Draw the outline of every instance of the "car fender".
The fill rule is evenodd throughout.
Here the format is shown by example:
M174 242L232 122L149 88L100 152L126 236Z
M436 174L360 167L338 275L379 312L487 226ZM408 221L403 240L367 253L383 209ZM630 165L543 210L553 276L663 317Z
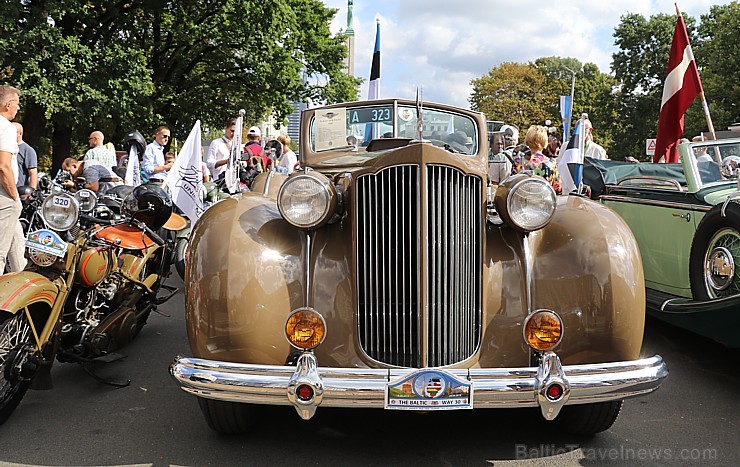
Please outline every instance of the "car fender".
M189 339L194 355L201 357L270 364L283 364L291 349L284 335L285 321L290 311L305 305L305 261L303 257L305 234L291 226L281 216L274 200L254 192L248 192L212 205L194 225L186 265L186 317Z
M55 302L59 292L58 287L51 281L43 275L29 271L21 271L0 276L0 310L15 314L31 303L42 302L47 304L51 307Z
M639 359L645 320L645 293L642 263L637 243L628 226L614 211L596 202L576 196L559 197L555 216L546 228L529 236L533 258L533 309L544 308L556 311L565 323L562 341L557 350L564 364L576 364ZM561 293L565 286L569 293Z

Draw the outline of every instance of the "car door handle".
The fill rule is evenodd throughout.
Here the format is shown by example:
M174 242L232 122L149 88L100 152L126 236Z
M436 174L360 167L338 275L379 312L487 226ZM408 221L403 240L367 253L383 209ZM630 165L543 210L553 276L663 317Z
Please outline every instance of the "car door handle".
M673 213L672 215L675 217L680 217L678 218L686 219L687 222L690 222L691 218L691 214L689 213L681 214L683 213Z

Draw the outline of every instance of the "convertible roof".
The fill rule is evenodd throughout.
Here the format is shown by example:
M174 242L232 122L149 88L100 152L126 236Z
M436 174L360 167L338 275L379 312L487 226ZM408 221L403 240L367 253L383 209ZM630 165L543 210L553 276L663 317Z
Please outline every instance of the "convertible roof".
M583 182L591 187L591 197L596 198L603 193L607 184L616 184L620 179L631 176L638 176L668 178L675 180L682 185L686 185L686 180L681 163L662 163L658 164L650 163L633 163L620 161L600 160L587 157L584 160Z

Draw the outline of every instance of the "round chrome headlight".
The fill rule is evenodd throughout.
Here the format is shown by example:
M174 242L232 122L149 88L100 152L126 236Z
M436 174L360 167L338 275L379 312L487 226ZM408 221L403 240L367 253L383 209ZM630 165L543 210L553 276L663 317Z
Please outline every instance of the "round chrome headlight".
M79 205L80 211L87 213L93 210L97 203L97 195L92 191L88 189L83 189L76 192L74 196L77 201Z
M334 213L336 202L336 192L329 179L318 173L312 172L292 177L283 184L278 194L277 202L281 215L291 224L297 227L306 229L318 227L328 221Z
M71 195L67 193L59 193L48 196L43 202L41 208L41 213L42 217L49 227L58 231L65 231L76 225L79 217L79 205L76 199Z
M546 226L553 217L556 206L556 193L547 181L540 177L531 177L522 174L508 178L496 193L495 205L498 212L507 223L520 230L527 232L538 230Z

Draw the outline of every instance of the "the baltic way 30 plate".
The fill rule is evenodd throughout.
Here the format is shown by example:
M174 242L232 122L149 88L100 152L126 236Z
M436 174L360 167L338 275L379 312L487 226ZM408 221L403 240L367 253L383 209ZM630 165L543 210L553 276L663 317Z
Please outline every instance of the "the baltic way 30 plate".
M471 382L462 380L447 372L441 370L421 369L387 384L385 396L385 408L401 410L434 410L471 409L473 405L473 387Z

